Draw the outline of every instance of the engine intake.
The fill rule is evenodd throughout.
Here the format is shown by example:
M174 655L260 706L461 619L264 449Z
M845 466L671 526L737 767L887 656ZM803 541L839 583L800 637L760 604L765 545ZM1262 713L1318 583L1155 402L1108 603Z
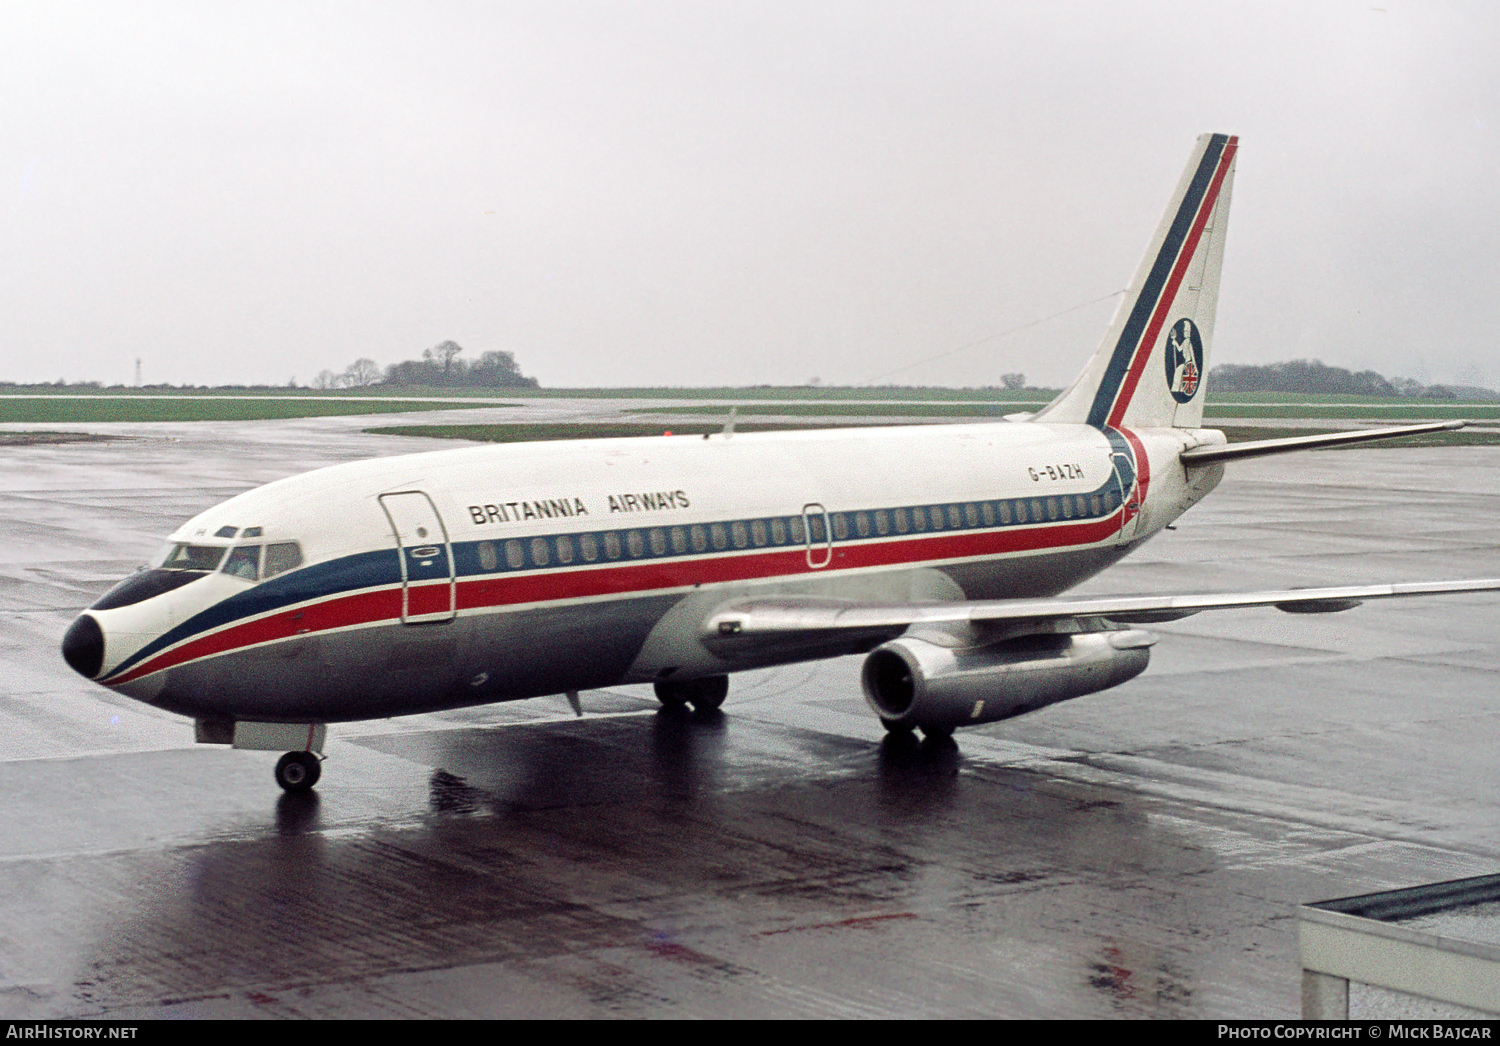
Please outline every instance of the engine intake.
M885 643L869 654L862 669L862 683L868 703L889 726L917 726L942 730L1011 718L1055 703L1107 689L1132 679L1146 668L1155 636L1140 629L1076 634L1032 634L982 646L948 647L916 637L905 637Z

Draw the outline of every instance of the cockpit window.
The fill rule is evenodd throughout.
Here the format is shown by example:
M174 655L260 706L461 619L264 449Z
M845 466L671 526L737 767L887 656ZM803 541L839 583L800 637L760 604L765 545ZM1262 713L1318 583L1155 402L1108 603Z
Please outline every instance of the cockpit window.
M302 565L303 559L297 542L283 542L265 545L263 577L269 578L296 568Z
M218 546L183 543L170 543L160 550L148 567L122 581L92 605L91 609L106 610L132 605L184 586L222 567L223 573L253 582L268 579L301 566L304 561L298 542L280 542L264 545Z
M226 550L225 546L213 546L179 543L170 547L161 563L157 564L161 569L211 572L217 568L224 557Z
M184 543L169 543L153 559L149 567L123 580L92 605L91 609L106 610L132 605L187 585L203 577L218 567L228 549L224 546L195 545Z
M259 577L259 565L261 546L257 545L234 547L226 559L222 569L224 573L251 581L256 581Z
M231 549L221 568L222 573L252 581L268 579L296 568L304 562L297 542L282 542L266 545L244 545Z

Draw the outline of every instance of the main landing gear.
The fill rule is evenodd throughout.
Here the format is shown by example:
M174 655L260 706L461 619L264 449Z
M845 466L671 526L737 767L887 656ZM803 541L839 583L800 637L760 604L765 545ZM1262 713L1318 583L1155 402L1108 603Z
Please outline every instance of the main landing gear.
M882 717L881 722L887 734L886 745L897 749L935 751L956 750L957 746L953 738L955 728L951 725L926 723L918 724L908 721L894 721ZM923 736L921 742L917 741L915 734L919 728Z
M275 770L275 780L287 793L301 793L310 790L317 782L321 775L321 761L316 754L306 751L292 751L284 754L277 763Z
M729 679L727 674L687 680L660 680L654 684L656 696L666 709L679 709L689 704L700 713L717 711L723 704L728 693Z

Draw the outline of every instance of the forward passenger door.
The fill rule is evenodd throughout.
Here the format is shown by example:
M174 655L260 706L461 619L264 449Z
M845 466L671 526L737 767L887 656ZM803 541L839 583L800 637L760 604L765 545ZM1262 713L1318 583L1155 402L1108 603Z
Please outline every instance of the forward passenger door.
M393 531L401 564L402 590L402 620L404 624L440 623L453 620L456 612L456 591L454 562L446 528L435 506L427 495L420 491L405 491L380 495L379 499Z

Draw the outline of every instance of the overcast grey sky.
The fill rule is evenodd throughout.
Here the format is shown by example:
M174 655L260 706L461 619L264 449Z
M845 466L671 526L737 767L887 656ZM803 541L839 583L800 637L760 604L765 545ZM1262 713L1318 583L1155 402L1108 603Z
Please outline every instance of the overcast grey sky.
M1500 380L1500 221L1494 188L1500 164L1500 6L1481 2L957 2L73 3L0 7L0 83L5 229L0 246L0 379L131 381L138 356L147 382L303 382L366 355L385 366L451 337L472 356L505 348L546 385L861 383L881 375L912 384L994 385L1005 371L1054 385L1070 379L1098 342L1113 299L1007 337L992 336L1112 293L1128 281L1198 133L1217 130L1242 136L1214 362L1263 362L1300 357L1433 381ZM984 344L928 364L911 364L984 338Z

